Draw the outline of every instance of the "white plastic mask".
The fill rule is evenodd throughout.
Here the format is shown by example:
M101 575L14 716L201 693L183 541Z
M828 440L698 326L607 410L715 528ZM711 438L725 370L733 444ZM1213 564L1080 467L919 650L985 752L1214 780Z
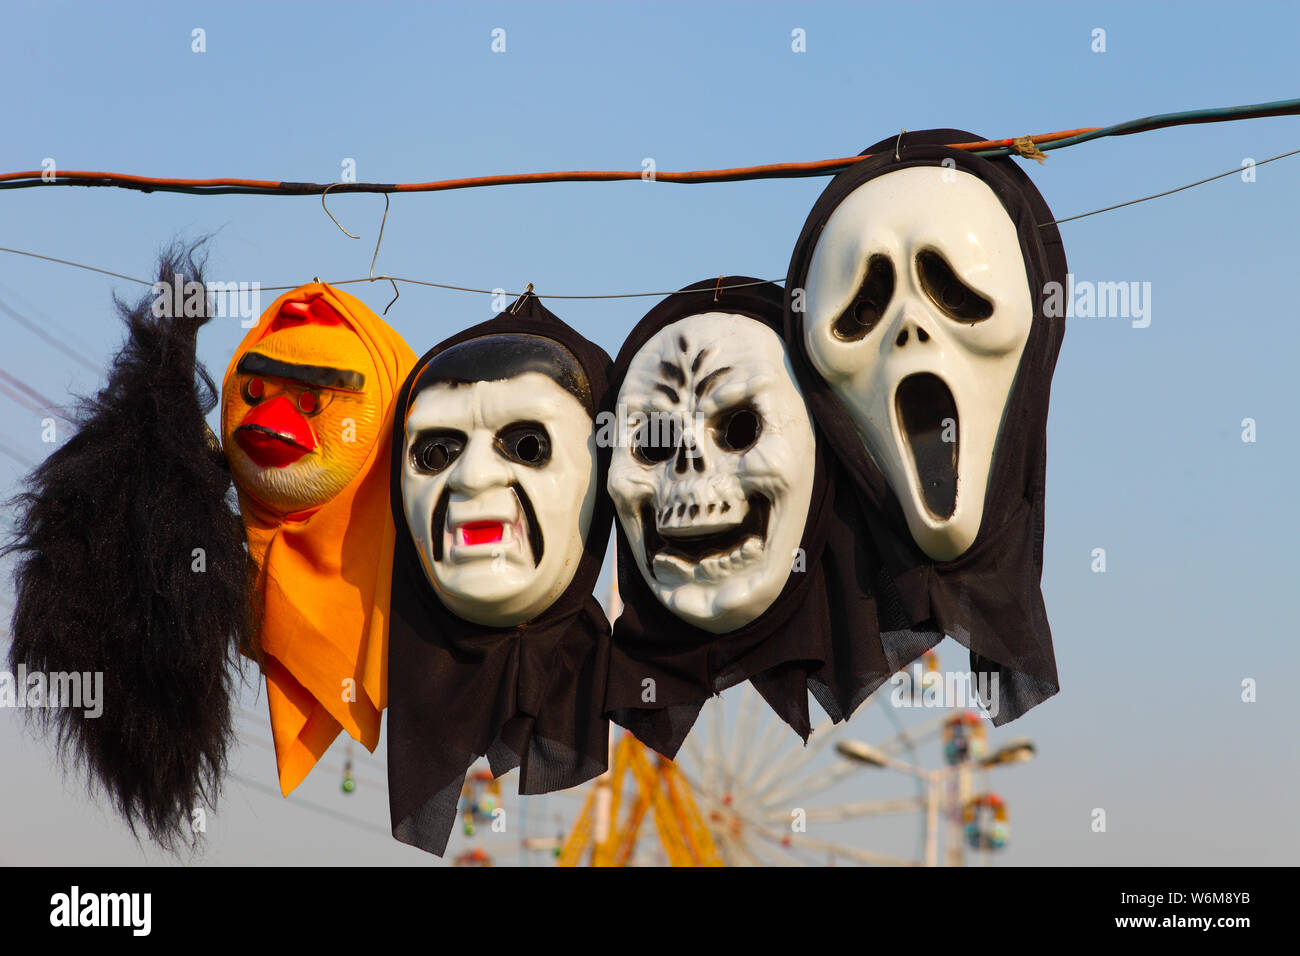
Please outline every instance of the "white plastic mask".
M534 619L558 599L576 574L592 516L596 492L596 451L592 419L580 401L542 372L526 372L512 379L461 384L437 383L417 393L406 418L401 487L405 517L426 575L443 604L460 618L491 627L515 626Z
M804 340L811 360L853 418L871 456L898 497L915 542L935 560L952 560L965 552L978 536L998 434L1033 318L1032 299L1016 228L995 194L981 179L963 171L934 167L911 167L874 178L847 195L828 219L814 249L805 284Z
M791 572L807 518L813 482L815 449L812 421L778 335L761 322L741 315L713 312L691 316L664 327L642 347L631 362L617 400L627 425L613 453L607 485L639 570L657 599L678 617L710 633L728 633L757 619L780 594Z

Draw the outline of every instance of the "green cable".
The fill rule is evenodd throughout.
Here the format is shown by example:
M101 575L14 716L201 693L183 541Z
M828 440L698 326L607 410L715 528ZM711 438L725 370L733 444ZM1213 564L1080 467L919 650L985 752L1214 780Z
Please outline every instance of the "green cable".
M1052 143L1038 144L1037 148L1045 152L1113 135L1126 135L1174 126L1288 115L1300 114L1300 99L1290 99L1239 107L1216 108L1161 114L1109 126L1056 141ZM997 157L1016 153L1014 146L995 149L979 151L975 154L984 157Z

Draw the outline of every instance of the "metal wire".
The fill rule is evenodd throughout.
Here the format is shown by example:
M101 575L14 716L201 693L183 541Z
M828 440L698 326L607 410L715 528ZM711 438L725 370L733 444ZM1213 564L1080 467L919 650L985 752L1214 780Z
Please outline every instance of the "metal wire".
M1040 224L1040 228L1051 225L1069 222L1169 195L1222 178L1242 172L1244 167L1239 166L1225 172L1208 177L1189 184L1147 196L1084 213L1056 220L1050 223ZM1300 154L1300 148L1254 163L1256 167L1281 159Z
M604 300L706 293L769 284L782 285L784 278L723 285L714 290L701 289L684 292L680 290L624 293L589 294L563 294L537 293L539 298L561 300ZM1230 170L1161 192L1044 223L1039 223L1040 228L1069 222L1156 199L1189 189L1241 172L1243 167L1238 166ZM367 277L329 282L334 286L382 281L407 284L438 289L490 295L523 296L525 292L511 292L501 289L487 289L387 275L372 276ZM95 272L138 284L152 287L154 282L61 258L0 246L0 252L29 257ZM1256 167L1300 154L1299 148L1254 163ZM300 285L258 286L263 291L288 291L299 288ZM372 262L372 272L378 252L378 242ZM0 309L8 311L0 302Z

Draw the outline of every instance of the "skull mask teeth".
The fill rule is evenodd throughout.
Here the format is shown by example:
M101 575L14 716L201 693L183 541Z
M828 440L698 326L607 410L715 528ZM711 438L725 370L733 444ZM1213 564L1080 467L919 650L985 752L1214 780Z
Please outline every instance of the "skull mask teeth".
M806 517L812 481L813 434L806 407L790 373L780 338L761 322L739 315L706 312L671 324L652 337L631 361L619 399L630 427L614 452L608 485L640 571L657 598L679 616L701 628L718 634L744 625L763 612L784 586Z
M810 358L853 419L867 449L898 498L914 541L933 559L950 561L964 553L978 537L996 444L1033 317L1032 299L1017 230L995 193L981 180L967 172L937 167L912 167L871 178L844 198L827 219L807 269L804 341Z

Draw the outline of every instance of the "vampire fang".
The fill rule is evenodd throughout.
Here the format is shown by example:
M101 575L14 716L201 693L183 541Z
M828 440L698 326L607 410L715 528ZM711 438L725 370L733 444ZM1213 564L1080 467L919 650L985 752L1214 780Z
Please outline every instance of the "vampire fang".
M460 529L463 543L467 545L476 545L486 543L496 543L502 540L505 525L498 521L486 521L484 522L475 522L462 525Z

